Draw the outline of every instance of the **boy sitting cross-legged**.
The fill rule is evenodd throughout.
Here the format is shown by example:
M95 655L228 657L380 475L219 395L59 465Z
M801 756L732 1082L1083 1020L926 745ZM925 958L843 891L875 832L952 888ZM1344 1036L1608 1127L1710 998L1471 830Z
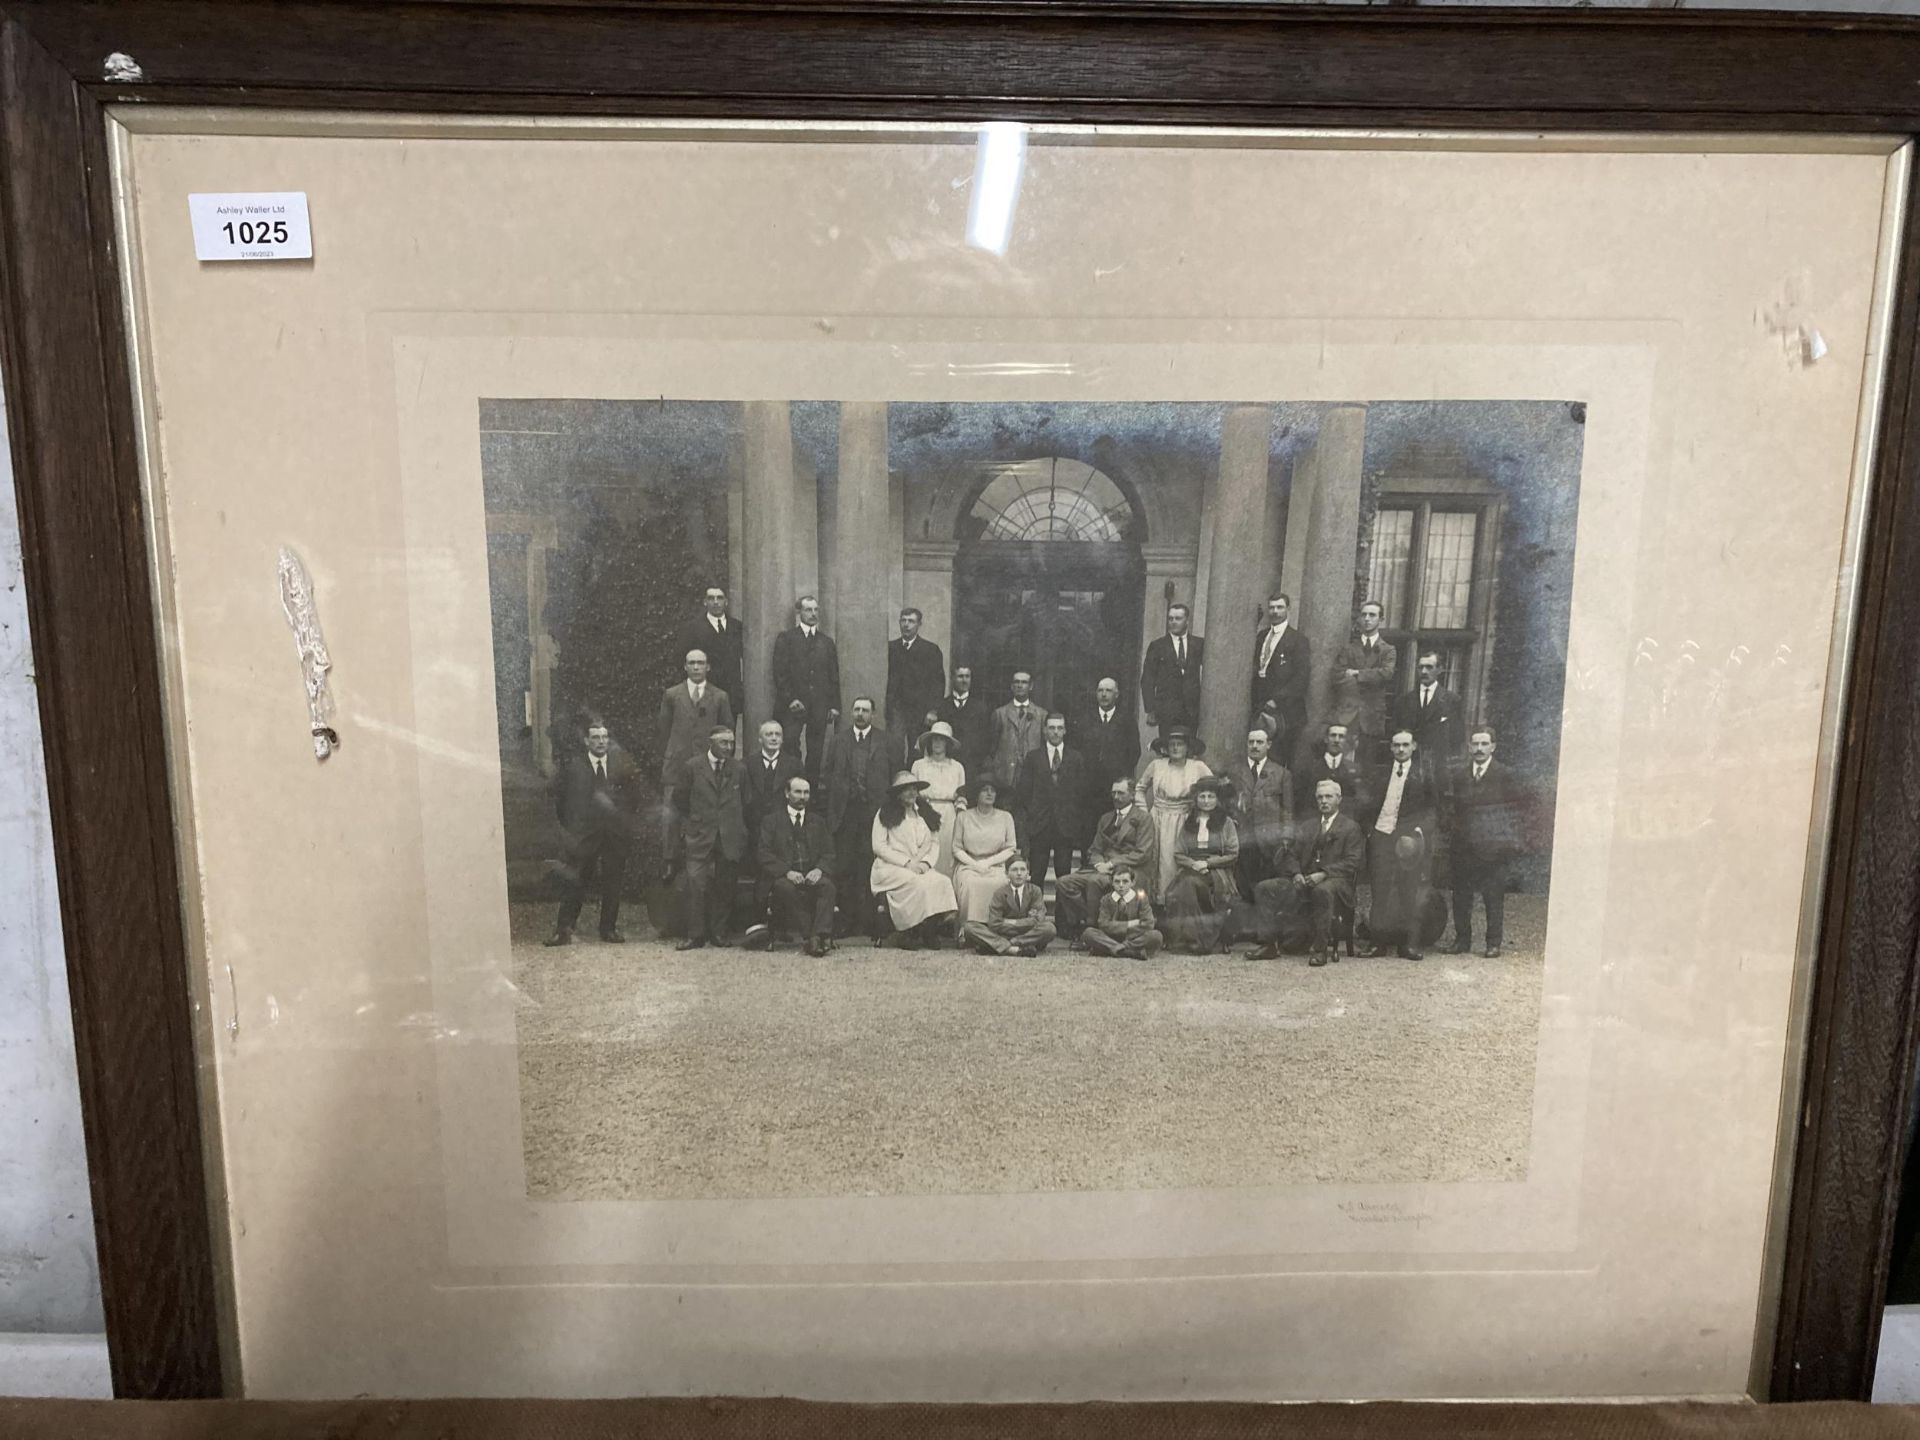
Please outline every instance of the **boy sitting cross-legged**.
M1001 886L991 899L988 920L971 922L963 927L963 935L982 954L1036 956L1057 937L1055 928L1048 918L1041 889L1030 882L1030 867L1024 857L1016 855L1007 864L1008 884Z
M1155 927L1150 903L1135 886L1132 868L1117 864L1111 872L1111 887L1100 899L1096 923L1087 927L1080 937L1082 945L1090 952L1143 960L1152 956L1163 945L1163 937Z

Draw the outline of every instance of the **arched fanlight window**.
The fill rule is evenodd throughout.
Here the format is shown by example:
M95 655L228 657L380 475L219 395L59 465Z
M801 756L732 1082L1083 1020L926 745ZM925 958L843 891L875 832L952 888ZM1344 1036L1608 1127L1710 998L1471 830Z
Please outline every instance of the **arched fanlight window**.
M984 540L1105 542L1125 539L1133 509L1117 484L1103 473L1073 458L1050 457L1004 465L975 501L971 514Z

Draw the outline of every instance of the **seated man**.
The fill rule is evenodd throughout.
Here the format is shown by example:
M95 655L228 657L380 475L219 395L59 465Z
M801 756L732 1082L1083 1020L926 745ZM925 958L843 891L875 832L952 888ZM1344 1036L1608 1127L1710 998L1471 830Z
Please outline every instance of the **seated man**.
M1264 930L1273 938L1247 958L1268 961L1280 957L1282 936L1305 914L1309 929L1310 966L1319 967L1338 958L1332 946L1330 921L1336 899L1351 907L1366 841L1357 823L1342 811L1342 788L1333 780L1321 780L1314 790L1318 819L1304 822L1279 861L1282 874L1256 885L1255 898Z
M1031 883L1031 867L1025 858L1016 854L1007 864L1008 883L1000 887L991 900L987 920L967 923L961 933L981 953L1035 957L1056 938L1056 929L1048 918L1041 888Z
M759 865L772 897L777 926L785 933L805 942L808 955L825 956L833 928L835 908L835 886L830 872L835 854L834 840L823 817L809 809L812 785L804 775L794 774L785 783L785 804L762 817L758 840Z
M1091 846L1086 852L1087 868L1056 880L1056 915L1061 932L1070 936L1078 935L1111 881L1114 870L1124 864L1138 874L1157 862L1157 838L1153 823L1144 808L1136 805L1134 787L1129 777L1115 778L1109 787L1111 808L1101 819Z
M1116 863L1111 872L1109 889L1100 899L1096 923L1085 928L1080 935L1081 946L1093 953L1143 960L1150 958L1164 944L1162 934L1156 929L1151 906L1143 893L1136 887L1134 870L1129 865Z

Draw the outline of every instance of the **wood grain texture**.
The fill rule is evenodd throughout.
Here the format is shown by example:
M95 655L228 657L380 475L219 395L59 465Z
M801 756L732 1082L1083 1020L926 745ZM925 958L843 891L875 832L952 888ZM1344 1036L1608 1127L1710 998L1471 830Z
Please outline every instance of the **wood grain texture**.
M111 249L96 224L105 135L96 104L14 24L0 30L0 196L4 364L34 648L104 1306L117 1392L155 1397L218 1394L214 1286L183 939L164 753L160 686L134 449L132 408Z
M214 1296L156 652L98 112L104 100L400 111L965 120L990 117L1144 123L1912 134L1920 130L1920 25L1898 20L1701 13L1311 10L1290 6L1049 3L691 5L610 0L0 0L0 305L60 876L107 1307L119 1392L138 1397L218 1394ZM1897 618L1920 592L1920 211L1914 212L1900 264L1900 299L1820 951L1772 1391L1777 1398L1864 1398L1870 1379L1913 1058L1920 969L1920 629ZM106 83L101 64L118 50L143 67L139 84Z
M1854 664L1845 711L1845 739L1807 1049L1806 1084L1797 1149L1772 1392L1779 1399L1867 1396L1872 1383L1913 1082L1920 985L1920 735L1920 631L1910 616L1920 588L1920 364L1920 186L1909 192L1892 325L1880 449L1877 454Z
M1322 10L1252 5L925 4L712 6L577 4L262 3L258 0L19 0L10 6L74 75L99 82L106 54L122 51L140 63L147 80L116 95L248 87L247 101L362 103L397 94L469 109L551 100L567 109L619 110L639 100L672 101L682 114L872 115L905 101L920 115L1184 120L1214 123L1371 123L1384 105L1440 123L1641 126L1646 115L1782 128L1909 129L1920 127L1920 31L1894 21L1687 14Z

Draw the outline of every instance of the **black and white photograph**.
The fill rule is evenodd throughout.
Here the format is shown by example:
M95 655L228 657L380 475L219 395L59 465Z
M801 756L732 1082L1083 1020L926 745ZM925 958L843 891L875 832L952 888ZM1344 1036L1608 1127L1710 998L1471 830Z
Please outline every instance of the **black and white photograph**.
M721 402L486 400L481 409L497 707L529 1195L550 1200L1107 1190L1260 1184L1503 1181L1527 1177L1584 406L1552 401L1335 404Z

